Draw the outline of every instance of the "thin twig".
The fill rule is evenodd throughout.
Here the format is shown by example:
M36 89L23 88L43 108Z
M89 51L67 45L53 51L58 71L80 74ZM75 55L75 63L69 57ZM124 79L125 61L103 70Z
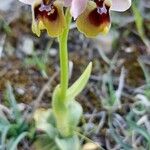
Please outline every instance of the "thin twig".
M28 111L24 114L25 118L27 118L27 120L31 120L32 116L36 110L40 105L40 103L42 99L42 98L46 91L51 89L51 84L54 79L55 79L58 74L58 72L56 72L48 81L43 87L40 92L37 98L38 99L36 99L31 103L32 109L32 114L28 115ZM31 117L27 117L28 116L29 116Z

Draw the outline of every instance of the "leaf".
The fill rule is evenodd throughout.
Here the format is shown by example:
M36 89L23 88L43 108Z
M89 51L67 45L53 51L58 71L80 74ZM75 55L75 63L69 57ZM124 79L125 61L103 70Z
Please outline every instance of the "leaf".
M0 131L4 129L2 128L5 127L9 125L10 124L6 117L5 116L1 116L0 114Z
M67 103L63 104L61 101L60 94L60 89L59 85L58 85L55 90L53 94L53 101L52 106L54 115L57 122L57 128L61 134L62 135L64 136L73 135L77 125L78 124L83 111L81 105L73 99Z
M114 139L118 144L122 146L124 150L132 150L132 147L126 143L124 143L120 136L118 136L115 132L114 128L112 126L110 130L109 130Z
M49 118L51 117L52 113L51 109L46 109L48 110L40 108L36 110L34 114L34 118L36 126L37 129L40 130L44 131L51 139L55 138L55 137L57 134L56 128L49 122Z
M127 122L130 128L130 130L135 131L135 132L141 134L144 138L145 136L145 138L148 142L149 146L150 144L150 134L142 127L138 125L133 121L132 122L133 118L132 118L134 114L132 111L131 111L126 118L127 120Z
M58 145L59 149L62 150L79 150L80 148L80 144L79 140L77 136L73 136L73 137L61 139L57 137L55 140L57 145Z
M33 149L40 150L79 150L80 148L80 144L79 140L77 136L69 137L70 138L65 138L55 137L55 140L51 139L45 134L41 135L39 135L33 145Z
M33 144L32 148L33 146L33 149L38 150L59 150L54 140L50 139L49 136L48 136L45 134L37 136L37 138Z
M139 35L143 41L144 43L147 47L149 49L150 44L148 39L147 38L145 34L144 27L144 19L142 18L144 18L141 13L141 11L137 8L137 4L133 3L132 6L132 10L134 15L136 27L139 34Z
M74 130L75 130L79 122L83 112L81 105L76 101L74 100L73 102L72 100L70 104L69 105L68 117L67 115L68 119L69 130L72 135L74 134Z
M116 97L115 92L112 81L113 80L109 81L108 85L109 87L108 86L110 94L109 96L109 100L108 98L109 102L109 105L112 106L116 103Z
M15 97L13 93L13 90L9 82L7 84L7 97L13 112L14 117L17 122L20 123L24 120L22 120L23 118L21 116L21 112L19 111Z
M7 139L7 135L10 128L10 126L6 126L3 130L1 137L1 145L3 148L4 150L6 145L5 144L7 143L5 143Z
M142 60L139 58L138 61L143 71L146 81L147 85L150 85L150 75L147 68L146 67Z
M27 137L28 132L24 132L18 136L15 140L16 141L13 141L12 145L7 149L11 150L16 150L19 143L26 135Z
M79 80L78 78L76 82L75 80L75 82L67 91L67 98L65 99L70 100L71 98L71 100L75 98L84 88L88 81L91 73L92 68L92 64L91 61L83 73L79 78Z
M132 6L132 8L135 20L136 26L140 36L141 36L142 39L145 35L144 30L143 26L144 28L143 23L143 19L142 15L140 11L137 7L136 4L133 3Z
M53 108L52 110L57 123L55 124L57 124L57 128L62 135L68 135L68 119L67 121L68 117L67 118L68 114L68 110L66 104L65 104L61 101L60 92L60 87L58 84L53 93L52 102L52 108Z
M143 128L137 125L137 124L130 120L127 120L129 125L130 125L131 130L133 130L138 133L142 135L144 138L145 136L145 138L148 142L150 145L150 134Z

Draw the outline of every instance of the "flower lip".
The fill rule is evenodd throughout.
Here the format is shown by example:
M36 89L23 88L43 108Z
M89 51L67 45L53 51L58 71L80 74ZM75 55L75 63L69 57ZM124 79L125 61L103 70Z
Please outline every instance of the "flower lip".
M51 3L46 5L43 3L38 5L34 8L35 19L37 20L41 18L46 18L51 21L55 21L57 19L58 13L57 8Z
M100 4L101 7L98 6L98 7L93 10L89 15L89 20L91 23L92 24L96 26L99 26L101 24L110 22L109 11L109 7L107 5L103 4L101 6Z
M91 37L92 38L100 34L106 34L109 30L111 24L110 23L110 4L108 0L104 0L102 4L100 5L99 3L98 5L93 1L89 1L86 9L77 19L77 27L80 32L84 33L87 37Z
M32 26L32 31L38 36L40 36L41 32L42 31L46 29L47 32L49 36L53 37L57 37L61 35L64 30L66 26L65 18L63 8L63 6L60 0L52 1L54 0L47 0L43 2L43 0L35 0L35 3L33 3L32 8L32 19L33 17Z
M39 11L42 12L44 11L49 12L53 9L52 7L54 6L50 5L41 4L39 8Z
M107 14L109 10L110 9L105 7L107 6L102 6L104 7L97 7L97 12L102 15L103 14Z

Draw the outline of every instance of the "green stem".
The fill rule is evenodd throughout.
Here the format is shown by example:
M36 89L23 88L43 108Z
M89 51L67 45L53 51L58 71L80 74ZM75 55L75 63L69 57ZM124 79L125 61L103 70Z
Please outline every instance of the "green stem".
M60 55L59 53L60 57L60 85L61 91L60 96L61 94L61 98L64 102L66 96L66 92L68 87L68 75L69 77L68 72L69 72L68 69L68 50L67 43L68 39L69 27L71 20L71 16L68 8L66 11L66 28L63 33L59 38L59 51Z

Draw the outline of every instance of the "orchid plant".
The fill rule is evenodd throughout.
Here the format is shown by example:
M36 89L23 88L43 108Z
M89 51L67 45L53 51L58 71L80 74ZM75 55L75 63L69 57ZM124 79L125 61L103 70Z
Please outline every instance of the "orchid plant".
M69 70L68 63L68 55L67 42L69 29L72 18L76 21L76 25L79 31L83 33L86 37L95 37L100 34L105 34L109 31L111 24L110 11L124 11L128 9L131 5L131 0L19 0L22 2L31 6L32 10L32 31L38 36L40 37L41 31L45 29L50 37L58 38L59 44L60 66L60 84L55 88L52 99L52 108L46 111L41 110L39 113L39 109L35 114L34 119L35 119L37 128L41 130L46 132L50 140L54 143L53 146L49 144L51 148L43 144L45 142L44 140L42 144L47 147L47 149L75 150L79 150L80 148L79 140L75 131L80 119L82 112L82 108L80 104L76 100L75 102L75 97L82 91L89 79L91 73L92 65L91 61L83 73L72 86L68 87L68 74ZM41 139L45 139L44 137Z

